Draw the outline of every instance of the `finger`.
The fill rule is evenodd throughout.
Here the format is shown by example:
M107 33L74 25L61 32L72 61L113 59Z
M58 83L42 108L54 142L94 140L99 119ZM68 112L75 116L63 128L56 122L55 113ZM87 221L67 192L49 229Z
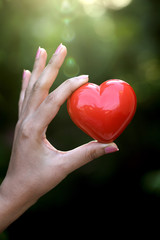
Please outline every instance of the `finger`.
M65 169L67 174L70 173L75 170L93 160L100 157L101 156L106 154L115 152L119 150L116 144L114 143L103 144L96 141L93 141L89 143L81 146L70 151L65 154L64 161L64 169Z
M32 72L32 74L29 85L29 87L28 85L29 89L30 91L33 87L33 86L38 79L44 69L46 65L47 55L47 53L45 49L39 47L36 54L34 66Z
M50 88L55 80L58 74L60 68L64 61L65 57L67 53L66 47L61 44L53 55L49 63L45 69L44 70L39 79L37 80L32 89L28 103L30 110L35 111L35 110L43 101L47 96Z
M27 70L24 70L23 75L22 82L22 86L19 99L19 116L20 116L24 100L25 96L25 94L29 81L31 76L31 72Z
M46 98L37 110L35 118L37 119L37 124L39 124L39 128L42 133L44 130L49 124L55 116L59 110L61 106L74 91L84 84L88 82L88 75L83 75L81 76L69 79L63 83L55 90L51 93Z
M30 76L30 80L28 86L26 90L26 95L23 106L22 111L23 112L26 108L31 91L33 87L33 86L39 77L43 70L44 70L47 58L47 53L45 49L39 47L37 51L36 58L35 56L35 61L31 77Z

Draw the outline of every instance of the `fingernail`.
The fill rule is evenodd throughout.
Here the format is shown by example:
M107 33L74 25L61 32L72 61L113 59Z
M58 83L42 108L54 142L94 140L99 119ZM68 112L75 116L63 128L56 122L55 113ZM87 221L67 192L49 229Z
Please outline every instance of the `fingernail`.
M105 149L105 153L107 154L119 151L119 150L116 144L110 144L112 145L108 145Z
M36 59L38 59L40 57L41 49L40 47L39 47L36 54Z
M83 75L76 77L81 81L88 82L89 80L89 76L87 75Z
M23 80L26 76L26 70L23 70L23 78L22 76Z
M88 75L82 75L80 76L79 77L79 78L84 79L88 78L90 76Z
M57 54L61 51L63 44L62 46L62 42L57 48L55 52L55 54Z

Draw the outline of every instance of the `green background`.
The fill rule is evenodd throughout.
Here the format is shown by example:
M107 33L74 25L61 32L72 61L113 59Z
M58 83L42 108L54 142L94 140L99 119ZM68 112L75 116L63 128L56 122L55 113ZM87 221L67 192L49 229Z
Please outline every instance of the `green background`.
M137 96L137 109L134 119L121 136L115 141L119 147L120 151L100 158L75 171L53 190L39 200L37 204L30 209L4 232L0 239L23 239L40 235L51 236L52 233L62 235L62 229L66 231L66 237L72 233L72 227L79 232L78 221L83 218L82 227L83 231L87 223L93 221L97 229L99 225L105 224L108 218L114 217L118 220L123 214L128 220L138 213L139 220L147 214L158 213L160 196L160 163L159 159L160 145L159 137L160 127L160 46L160 0L154 0L49 0L44 1L39 0L0 0L0 176L1 182L5 175L10 157L15 125L17 121L17 104L20 90L23 69L32 69L36 52L40 45L48 51L48 61L61 41L68 48L68 55L51 90L55 88L68 78L80 74L89 74L90 81L100 85L105 80L117 78L125 80L133 87ZM55 147L62 150L68 150L92 140L72 123L68 115L65 103L49 127L47 133L48 138ZM108 216L106 220L102 222L103 216ZM22 237L20 229L25 233Z

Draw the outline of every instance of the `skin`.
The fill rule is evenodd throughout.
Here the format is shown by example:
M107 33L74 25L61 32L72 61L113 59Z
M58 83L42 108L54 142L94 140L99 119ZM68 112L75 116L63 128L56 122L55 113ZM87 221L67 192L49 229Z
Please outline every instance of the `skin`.
M0 187L0 232L1 232L20 216L30 207L37 202L39 198L52 189L64 179L69 174L76 169L93 160L107 153L118 151L118 149L115 143L104 144L93 141L70 151L63 152L56 149L49 142L46 137L46 131L49 124L54 118L58 112L60 107L74 91L88 81L88 76L83 75L69 79L63 83L51 93L48 92L54 82L61 66L67 54L67 50L65 46L61 45L58 50L53 55L47 66L46 67L47 54L45 50L39 47L39 52L36 57L32 73L30 71L26 70L23 76L22 87L19 102L19 118L15 130L15 134L13 143L12 152L7 173Z

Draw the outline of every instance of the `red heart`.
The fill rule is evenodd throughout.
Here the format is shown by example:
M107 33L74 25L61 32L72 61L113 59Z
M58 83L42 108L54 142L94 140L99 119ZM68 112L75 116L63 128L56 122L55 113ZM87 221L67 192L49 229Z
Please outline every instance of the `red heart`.
M113 79L115 80L109 80L103 83L99 86L92 83L88 83L84 85L75 91L67 101L67 106L68 112L73 122L82 130L94 139L98 140L99 142L106 143L114 141L124 130L130 122L135 114L136 108L136 96L134 91L131 86L127 83L121 80Z

